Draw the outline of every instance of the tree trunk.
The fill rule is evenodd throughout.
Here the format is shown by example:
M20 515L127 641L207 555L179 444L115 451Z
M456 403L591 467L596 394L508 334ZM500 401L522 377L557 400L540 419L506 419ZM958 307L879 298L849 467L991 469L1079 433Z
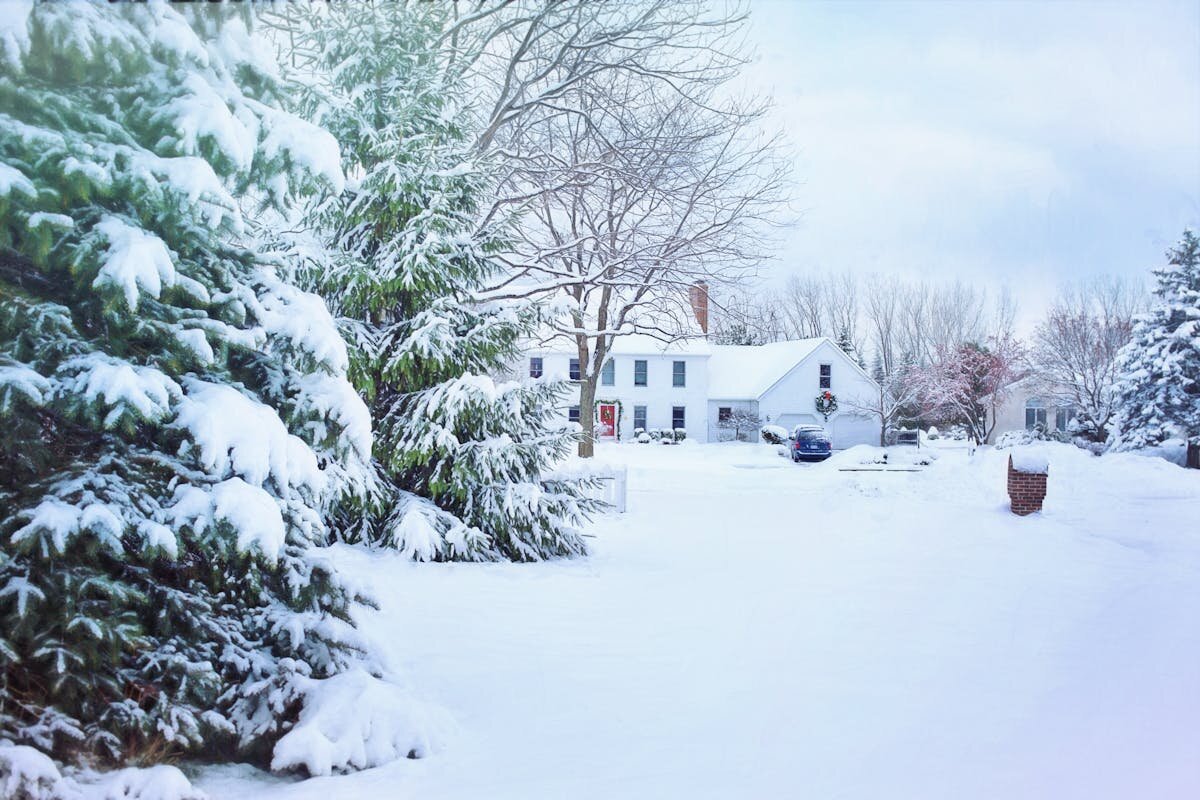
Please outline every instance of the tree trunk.
M1193 442L1189 442L1187 446L1185 463L1187 468L1200 469L1200 440Z
M595 439L594 435L595 419L595 401L597 376L594 372L592 375L581 376L580 389L580 424L583 430L583 436L578 445L578 455L582 458L590 458L594 456Z

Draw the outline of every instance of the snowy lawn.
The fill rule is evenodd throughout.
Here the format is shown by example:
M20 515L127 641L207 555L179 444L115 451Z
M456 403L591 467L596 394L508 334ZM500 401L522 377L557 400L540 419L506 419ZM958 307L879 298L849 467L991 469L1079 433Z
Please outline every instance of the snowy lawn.
M273 777L241 767L207 768L197 782L215 798L727 798L1195 798L1200 792L1200 474L1136 455L1093 457L1067 446L1051 446L1049 494L1044 513L1021 519L1007 512L1004 451L948 451L922 472L838 472L836 463L794 465L767 445L624 445L601 448L600 460L629 463L629 513L595 524L593 558L540 565L418 565L352 548L337 550L339 565L374 585L384 609L361 619L414 689L448 710L457 723L438 754L355 774L301 781Z

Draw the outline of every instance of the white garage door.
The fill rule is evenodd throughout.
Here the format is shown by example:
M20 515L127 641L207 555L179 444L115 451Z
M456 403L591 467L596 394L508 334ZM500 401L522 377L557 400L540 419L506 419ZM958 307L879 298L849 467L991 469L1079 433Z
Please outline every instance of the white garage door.
M838 415L827 425L834 449L843 449L860 444L879 445L879 425L871 417L850 415Z
M792 413L794 414L781 414L773 424L781 426L785 428L790 432L796 426L801 424L814 425L823 425L822 419L818 415Z

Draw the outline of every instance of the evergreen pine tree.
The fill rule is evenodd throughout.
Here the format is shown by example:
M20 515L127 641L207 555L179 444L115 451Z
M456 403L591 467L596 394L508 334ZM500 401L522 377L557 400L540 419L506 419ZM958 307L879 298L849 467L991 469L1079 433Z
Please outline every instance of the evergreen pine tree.
M346 378L346 348L321 300L288 284L285 270L258 255L254 234L235 197L274 207L302 194L342 187L336 144L328 134L280 110L282 98L272 65L259 62L250 6L178 10L165 4L47 3L4 9L11 19L0 47L0 737L68 758L88 754L115 761L187 753L265 758L299 712L312 681L345 670L360 648L347 611L354 598L311 547L327 535L321 519L327 502L368 469L371 420Z
M1173 437L1184 437L1192 448L1200 447L1200 240L1192 230L1186 230L1180 242L1167 253L1168 265L1153 271L1157 282L1154 292L1157 301L1151 311L1136 320L1131 339L1118 355L1118 366L1123 377L1118 385L1116 446L1123 449L1151 446Z
M853 342L848 329L843 327L839 332L836 344L850 359L862 367L863 365L863 360Z
M553 423L567 387L558 381L497 382L494 378L516 359L518 343L537 321L534 308L481 302L474 294L498 269L492 254L504 244L498 227L477 228L479 197L488 185L488 170L471 156L464 131L468 119L463 85L449 74L439 49L453 7L433 2L394 5L337 5L308 11L301 51L317 54L309 66L320 78L306 107L314 120L334 133L343 147L344 169L357 180L337 201L321 205L312 216L316 227L326 233L330 262L314 271L314 282L338 314L353 351L352 378L370 406L377 433L375 457L382 475L366 527L349 526L348 534L393 545L417 559L538 559L586 552L578 527L592 507L579 482L542 478L548 467L573 451L575 433Z

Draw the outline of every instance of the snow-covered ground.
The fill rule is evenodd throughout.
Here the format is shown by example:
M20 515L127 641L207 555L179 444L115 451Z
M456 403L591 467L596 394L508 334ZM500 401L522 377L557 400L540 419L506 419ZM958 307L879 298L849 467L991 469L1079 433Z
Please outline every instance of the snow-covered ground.
M594 555L586 560L530 565L413 565L396 556L340 547L337 562L374 586L383 610L362 615L362 623L416 690L449 711L457 725L437 754L354 774L300 781L233 767L206 768L195 781L213 797L330 800L345 798L839 798L1196 798L1200 789L1200 473L1130 454L1095 458L1066 445L1049 445L1049 493L1043 514L1020 519L1007 512L1004 451L948 450L921 472L841 472L842 455L820 465L794 465L765 445L685 445L619 445L600 449L600 460L629 463L629 512L594 525Z

